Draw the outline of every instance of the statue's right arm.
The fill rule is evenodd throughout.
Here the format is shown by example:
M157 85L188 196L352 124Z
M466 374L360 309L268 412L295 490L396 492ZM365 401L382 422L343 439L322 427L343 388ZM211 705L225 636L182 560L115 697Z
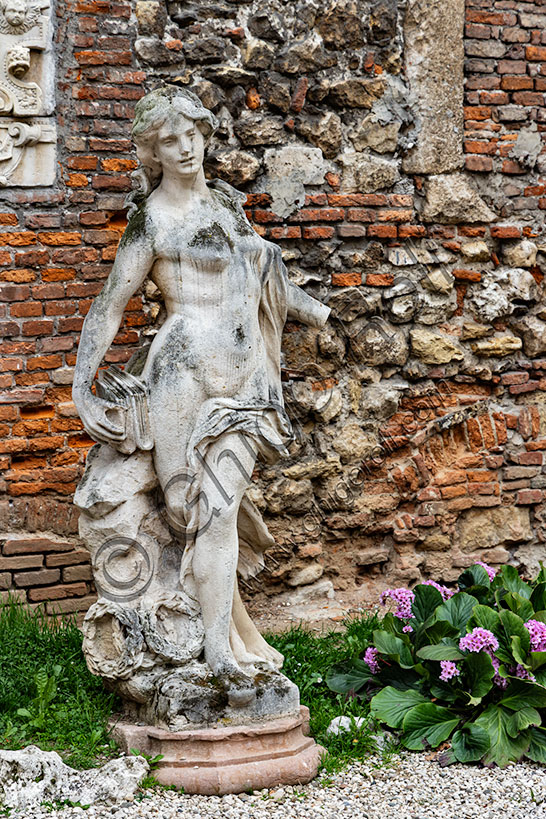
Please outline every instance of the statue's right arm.
M143 282L153 266L154 256L152 241L145 231L130 239L128 229L121 240L111 272L102 290L93 302L84 322L76 362L72 394L73 400L88 433L97 440L109 442L122 440L124 433L108 416L108 411L116 409L116 405L100 399L92 393L91 388L97 370L118 331L126 304Z

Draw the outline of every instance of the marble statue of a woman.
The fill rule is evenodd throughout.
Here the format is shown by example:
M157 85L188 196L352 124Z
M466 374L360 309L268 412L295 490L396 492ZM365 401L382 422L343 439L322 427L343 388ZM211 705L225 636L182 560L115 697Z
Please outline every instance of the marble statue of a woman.
M257 456L270 460L284 453L292 431L284 410L280 376L281 331L288 315L316 327L325 324L329 309L289 282L279 248L255 234L241 206L246 197L221 181L207 182L203 169L204 146L216 127L215 117L191 91L166 86L150 93L137 103L133 131L145 189L124 233L108 280L91 307L82 328L72 396L88 434L97 441L74 499L81 510L81 534L91 551L100 598L85 619L85 646L90 668L113 682L125 698L140 704L138 715L171 729L212 721L210 696L207 711L189 708L191 686L208 672L224 692L230 714L242 709L247 718L272 706L257 707L257 674L276 674L283 658L260 636L246 612L238 592L237 571L254 570L272 540L257 510L246 494ZM148 351L141 370L112 371L109 391L99 383L96 395L91 389L98 367L118 331L126 303L149 275L162 294L167 314ZM139 398L126 399L128 388L140 391ZM142 423L140 438L134 431Z

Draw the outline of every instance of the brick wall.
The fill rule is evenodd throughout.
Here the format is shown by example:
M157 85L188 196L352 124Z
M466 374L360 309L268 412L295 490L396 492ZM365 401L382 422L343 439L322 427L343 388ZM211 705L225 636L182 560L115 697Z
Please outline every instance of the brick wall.
M382 317L406 353L378 359L370 342L359 349L340 319L325 336L290 322L285 332L285 376L289 411L306 434L291 462L258 470L256 496L279 543L259 583L246 585L247 593L272 594L325 576L339 589L372 599L385 586L431 576L449 581L474 558L531 566L543 549L543 452L546 447L546 329L540 310L546 264L542 231L546 197L546 5L506 0L466 3L464 176L496 215L495 220L433 222L422 215L428 175L398 173L398 180L368 192L346 184L344 158L354 147L354 131L373 106L362 102L362 78L371 84L387 75L404 84L402 18L394 2L384 2L383 19L389 30L378 30L348 3L341 42L331 34L341 18L297 19L297 10L273 2L269 29L256 3L229 4L216 13L185 12L177 3L134 8L128 2L87 1L57 4L57 116L60 136L58 181L53 189L7 189L0 214L0 387L0 463L3 479L0 585L35 604L45 600L50 611L85 609L93 598L90 569L76 535L77 519L71 500L90 444L71 402L71 379L83 317L107 277L125 221L124 201L136 163L129 137L134 102L165 78L195 88L223 122L210 150L208 168L248 191L247 210L257 232L281 245L291 275L323 299L330 298L339 319L356 291L368 306L359 320ZM324 183L305 185L306 198L286 216L275 211L264 152L284 145L321 147L326 158ZM446 271L454 279L443 303L442 289L404 323L388 313L402 274L423 292L421 262L400 267L392 253L434 253L425 266L428 278ZM132 297L106 363L124 363L153 326L160 307L151 288ZM400 103L401 135L395 148L368 149L373 160L398 167L417 125L408 105ZM494 286L519 308L483 320L475 310L481 288ZM505 267L529 272L537 287L523 296L492 276ZM454 345L444 362L421 350L415 332L425 330ZM531 262L515 263L510 255L521 238L534 242ZM312 27L322 41L303 55L299 44ZM328 411L322 411L314 399L326 392ZM244 123L255 116L261 138ZM530 309L534 324L522 323Z

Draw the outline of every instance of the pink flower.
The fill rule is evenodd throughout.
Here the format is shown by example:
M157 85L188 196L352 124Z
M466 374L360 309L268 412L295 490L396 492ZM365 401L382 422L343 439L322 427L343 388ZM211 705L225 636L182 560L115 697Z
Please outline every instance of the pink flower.
M439 678L442 681L446 681L446 682L452 678L460 675L460 670L454 662L446 660L442 660L440 664L442 671Z
M378 673L380 669L379 664L377 660L377 656L378 652L376 648L372 647L368 647L365 652L364 657L364 661L369 667L372 674Z
M413 631L413 629L411 625L407 624L401 630L405 633L412 633Z
M529 631L531 647L532 651L546 651L546 624L536 620L531 619L524 624L525 628Z
M495 656L491 656L492 665L495 671L494 677L492 678L492 682L498 687L502 689L506 689L508 684L508 680L500 675L498 672L500 666L500 662Z
M439 584L433 580L427 580L420 585L428 585L432 586L440 592L444 601L449 599L456 593L445 586Z
M411 590L403 588L396 589L389 589L383 592L380 597L380 605L386 605L386 600L389 599L396 603L396 609L394 613L394 616L400 619L410 619L412 615L411 607L415 596Z
M496 575L496 570L484 562L482 561L477 561L476 560L475 565L479 565L485 569L488 575L490 581L492 582Z
M462 650L478 653L483 650L490 654L497 650L499 646L498 640L491 631L482 628L476 627L471 632L460 639L458 647Z
M535 676L526 669L522 666L524 665L518 664L515 669L511 669L515 675L517 677L521 679L528 680L536 682Z

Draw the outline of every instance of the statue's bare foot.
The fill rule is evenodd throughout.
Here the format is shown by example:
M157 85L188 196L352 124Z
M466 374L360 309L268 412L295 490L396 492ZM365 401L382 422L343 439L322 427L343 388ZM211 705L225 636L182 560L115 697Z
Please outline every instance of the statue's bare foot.
M256 692L253 679L244 673L235 661L232 655L224 655L211 657L206 655L207 661L214 675L225 688L228 697L228 701L231 706L236 708L243 707L251 703L256 698Z
M261 663L266 663L276 670L280 670L284 662L284 656L266 641L256 629L251 630L249 629L243 633L243 640L246 651L258 657Z
M230 706L236 708L240 708L251 704L256 699L256 691L253 680L249 677L241 672L236 672L223 677L225 683L228 696L228 701Z

